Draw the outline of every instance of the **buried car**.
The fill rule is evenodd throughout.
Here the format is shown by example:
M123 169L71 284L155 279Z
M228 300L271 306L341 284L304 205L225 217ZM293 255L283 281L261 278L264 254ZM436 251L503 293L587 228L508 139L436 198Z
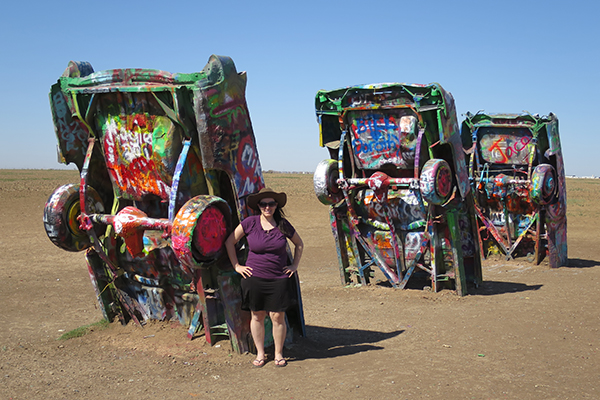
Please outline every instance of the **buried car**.
M567 264L566 184L563 158L558 129L558 119L552 112L547 116L525 114L487 114L480 112L474 115L468 112L461 128L463 143L469 155L469 176L474 194L480 245L482 256L497 253L504 254L507 259L519 256L525 256L538 265L547 254L550 267L559 267Z
M202 325L208 343L214 343L218 335L228 336L236 352L247 352L252 345L249 329L249 313L241 310L240 275L234 271L224 249L224 242L234 227L253 212L246 204L247 196L265 187L245 97L246 74L237 72L232 59L221 56L211 56L205 68L199 73L176 74L150 69L117 69L94 72L88 62L72 62L50 91L50 101L60 157L65 164L74 163L80 172L80 183L61 186L50 197L44 209L44 225L49 238L56 246L69 251L85 251L90 276L104 315L109 321L118 318L123 323L133 320L142 326L148 319L175 320L189 327L188 335L191 339ZM301 300L298 307L287 313L291 334L304 332ZM240 256L245 258L245 248L240 243ZM300 301L299 285L296 277L297 294Z
M330 206L330 221L337 249L342 284L368 284L377 267L393 287L404 288L412 276L424 275L435 292L444 287L455 288L460 295L467 294L467 282L477 285L481 282L481 265L472 200L453 97L438 84L424 85L388 83L348 87L330 91L319 91L316 96L316 109L320 130L320 145L328 149L330 157L317 166L314 176L314 191L322 203Z

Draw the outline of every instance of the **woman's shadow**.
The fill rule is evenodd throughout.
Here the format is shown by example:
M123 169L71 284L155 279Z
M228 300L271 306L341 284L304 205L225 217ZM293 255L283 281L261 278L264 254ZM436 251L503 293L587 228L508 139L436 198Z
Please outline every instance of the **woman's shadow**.
M373 350L380 350L385 347L376 345L375 343L394 337L404 332L404 330L399 330L388 333L356 329L345 329L306 325L306 337L301 337L295 340L293 346L286 350L286 355L294 360L332 358Z

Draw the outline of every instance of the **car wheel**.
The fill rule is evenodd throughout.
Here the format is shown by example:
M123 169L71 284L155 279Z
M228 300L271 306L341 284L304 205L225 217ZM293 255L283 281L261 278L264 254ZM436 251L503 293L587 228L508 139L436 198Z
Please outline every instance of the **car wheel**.
M43 219L46 232L50 240L57 246L65 250L76 252L89 248L91 243L88 233L80 229L78 217L81 213L80 197L79 190L80 186L75 184L67 184L56 189L45 204ZM104 207L99 195L93 188L88 187L86 193L86 202L91 213L104 212Z
M207 195L199 195L186 202L178 212L173 222L171 235L172 247L177 258L185 269L190 273L206 264L216 260L223 254L224 244L231 230L231 212L227 203L219 197Z
M337 180L339 177L338 162L332 159L326 159L319 163L315 171L313 179L314 189L316 195L320 202L326 205L331 205L336 203L343 199L343 193L337 184Z
M63 76L74 77L84 77L94 73L93 68L89 62L83 61L70 61L67 68L63 74Z
M448 163L442 159L432 159L427 161L423 167L420 177L420 188L423 198L429 203L440 205L446 202L452 192L452 172Z
M542 205L546 205L552 202L556 195L558 185L556 172L553 166L549 164L541 164L536 166L531 176L531 181L530 198L536 203Z

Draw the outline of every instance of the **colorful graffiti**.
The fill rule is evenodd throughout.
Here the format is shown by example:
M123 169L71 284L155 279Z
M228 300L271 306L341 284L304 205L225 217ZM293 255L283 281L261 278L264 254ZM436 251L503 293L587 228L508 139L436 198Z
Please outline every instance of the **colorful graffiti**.
M122 192L129 194L133 199L139 199L147 194L154 194L165 200L169 196L170 188L161 178L152 157L153 153L152 142L154 127L154 117L143 114L135 114L133 115L110 116L102 126L104 150L106 157L106 163L112 179Z
M529 156L529 148L528 146L532 139L529 135L523 136L503 135L490 133L482 136L480 140L481 153L484 160L491 163L506 164L527 164Z
M89 134L85 128L84 124L77 119L73 119L72 115L69 111L69 106L66 95L58 90L50 93L51 98L52 110L56 134L59 140L59 146L61 158L67 163L72 162L79 166L83 165L83 160Z
M50 99L56 134L65 163L74 162L79 168L81 180L79 185L65 185L50 196L44 210L44 226L49 237L57 246L70 251L86 250L89 274L105 317L111 321L116 318L125 323L132 321L141 325L148 319L173 320L189 326L188 336L193 338L202 326L207 341L212 344L216 333L229 336L234 349L242 354L253 347L249 333L249 313L240 309L240 278L224 255L224 242L234 226L251 213L244 197L265 187L245 97L246 73L238 73L229 57L212 56L202 72L190 74L173 74L162 71L142 69L119 69L94 72L89 63L70 63L63 75L51 89ZM298 288L299 309L288 317L293 334L304 334L300 292Z
M246 136L241 139L237 153L237 158L238 174L235 176L236 184L239 189L238 196L243 197L258 191L262 188L260 182L257 186L255 177L259 174L261 174L261 168L256 147L250 136Z
M376 169L388 164L394 165L403 168L412 168L414 164L414 159L417 135L416 134L416 118L412 116L389 115L380 113L362 112L352 113L350 129L352 133L352 144L356 158L363 168Z
M360 213L367 215L370 220L385 222L387 214L394 221L402 222L406 225L410 224L416 221L424 221L426 218L418 198L413 191L408 190L400 191L388 191L387 198L387 209L385 204L376 200L372 189L358 192L356 199L357 204L361 209Z
M336 242L342 284L368 284L377 267L394 287L405 288L411 277L423 274L435 291L449 286L464 296L467 292L467 282L478 285L481 281L481 265L474 221L463 216L473 214L473 205L452 96L438 85L374 84L318 92L315 101L321 136L320 143L328 148L331 159L322 161L315 171L314 187L318 200L330 207L331 225ZM470 266L468 278L464 266Z

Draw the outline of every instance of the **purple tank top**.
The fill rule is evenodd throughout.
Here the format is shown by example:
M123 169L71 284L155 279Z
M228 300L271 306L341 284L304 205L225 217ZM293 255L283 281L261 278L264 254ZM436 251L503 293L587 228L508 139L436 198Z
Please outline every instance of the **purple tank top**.
M253 268L252 274L257 277L267 279L274 279L285 278L288 276L283 272L283 268L288 265L287 246L286 236L281 232L279 228L275 228L268 232L263 229L260 222L260 216L250 216L241 222L242 227L247 238L249 248L249 252L246 265ZM294 235L295 230L286 219L283 223L287 225L286 229L289 239Z

